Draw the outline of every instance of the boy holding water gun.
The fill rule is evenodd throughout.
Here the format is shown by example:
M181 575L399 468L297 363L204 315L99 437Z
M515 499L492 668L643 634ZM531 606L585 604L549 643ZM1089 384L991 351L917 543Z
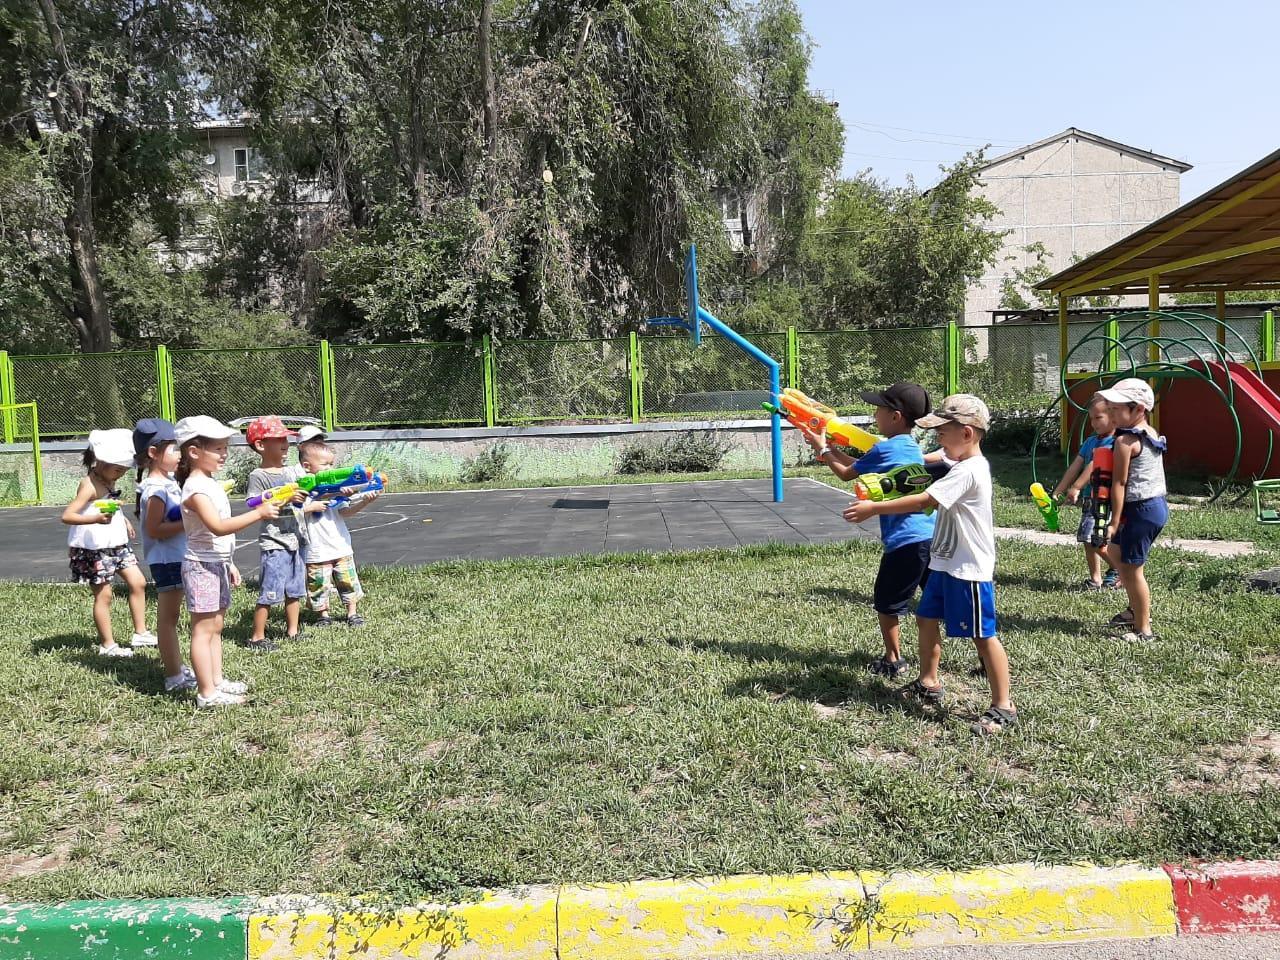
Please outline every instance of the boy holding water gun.
M325 509L325 505L307 501L306 494L299 491L290 502L281 505L279 517L261 520L258 539L261 554L260 573L260 591L253 619L253 634L248 643L249 648L262 653L276 651L279 645L265 638L271 607L284 604L287 640L298 639L301 601L307 595L305 564L302 551L303 526L300 522L302 511ZM249 423L246 433L248 443L261 459L261 466L250 474L246 493L252 498L294 482L306 471L300 466L285 466L291 434L278 416L263 416Z
M884 654L870 665L870 672L893 680L908 671L908 663L901 655L900 622L917 590L923 587L929 575L930 544L934 533L934 517L917 512L881 515L880 528L884 551L874 585L873 600L885 648ZM816 452L817 459L827 465L838 478L851 482L861 474L882 473L907 464L922 464L924 460L918 444L910 436L916 421L929 413L930 401L927 391L916 383L898 382L880 391L861 392L859 399L875 407L875 424L884 438L858 459L830 447L823 436L801 427L803 436Z
M1089 577L1082 582L1083 589L1090 591L1116 588L1118 584L1118 572L1109 564L1106 548L1094 546L1091 542L1095 525L1090 481L1094 451L1098 448L1112 448L1114 441L1114 428L1109 415L1107 401L1096 394L1087 410L1094 434L1084 441L1076 457L1051 494L1055 500L1064 497L1067 503L1081 503L1082 519L1075 539L1084 546ZM1107 568L1103 574L1104 561Z

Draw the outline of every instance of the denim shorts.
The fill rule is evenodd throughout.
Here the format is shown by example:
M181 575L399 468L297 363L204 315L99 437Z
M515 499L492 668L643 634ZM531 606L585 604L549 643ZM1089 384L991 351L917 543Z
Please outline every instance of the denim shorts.
M189 612L195 614L219 613L229 608L231 600L230 564L226 562L210 562L187 559L181 565L183 587Z
M161 593L179 590L183 589L182 562L171 562L169 563L154 563L149 565L156 592Z
M1168 506L1165 497L1154 497L1125 503L1116 539L1124 564L1141 565L1146 562L1150 549L1168 521Z
M1091 543L1094 527L1094 518L1092 514L1093 503L1091 497L1083 497L1079 502L1082 511L1081 520L1076 535L1076 542L1083 544Z
M307 582L306 565L300 552L283 549L261 551L260 592L257 603L261 606L270 606L283 603L288 599L300 599L307 596Z

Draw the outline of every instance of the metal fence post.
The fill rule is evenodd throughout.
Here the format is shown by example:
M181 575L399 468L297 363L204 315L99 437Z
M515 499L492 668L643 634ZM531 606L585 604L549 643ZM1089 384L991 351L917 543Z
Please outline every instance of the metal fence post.
M335 428L337 408L336 387L334 380L334 368L331 348L328 340L321 340L318 345L318 359L321 381L322 420L325 432L333 432Z
M157 405L160 418L176 421L175 411L174 392L171 359L167 346L163 345L156 346L155 366L157 393Z
M38 404L31 403L31 438L34 466L34 475L37 501L43 504L44 496L43 471L39 441Z
M495 368L491 338L489 334L483 334L482 339L482 367L485 421L487 427L492 427L496 425L497 415L497 404Z
M1119 366L1120 350L1119 344L1120 336L1120 320L1114 316L1108 320L1107 335L1112 342L1108 350L1107 363L1107 369L1111 371L1117 370Z
M787 386L793 389L798 389L799 341L797 328L793 325L787 327L786 354Z
M636 423L640 422L642 415L642 378L643 374L640 342L637 331L631 331L629 335L629 360L630 382L630 406L631 422Z
M1263 314L1260 336L1260 362L1274 362L1276 355L1276 334L1274 312L1269 310Z
M5 443L13 443L15 434L14 413L11 408L16 402L14 390L14 380L11 360L7 351L0 351L0 406L4 407L4 414L0 419L3 423L3 439Z
M953 321L948 321L946 329L945 372L945 383L944 392L946 396L959 392L960 370L960 341L958 329L958 325Z

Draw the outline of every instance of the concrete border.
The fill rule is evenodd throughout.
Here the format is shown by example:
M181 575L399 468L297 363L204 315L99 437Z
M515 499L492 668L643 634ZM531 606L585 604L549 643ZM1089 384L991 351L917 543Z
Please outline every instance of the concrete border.
M958 945L1039 944L1216 933L1237 934L1280 931L1280 861L1149 868L1017 864L959 872L907 872L892 874L856 871L779 876L756 875L572 886L544 886L492 892L461 904L386 908L322 898L271 897L254 900L170 900L0 904L0 960L45 960L52 957L91 955L97 960L329 960L336 957L390 960L644 960L836 955Z

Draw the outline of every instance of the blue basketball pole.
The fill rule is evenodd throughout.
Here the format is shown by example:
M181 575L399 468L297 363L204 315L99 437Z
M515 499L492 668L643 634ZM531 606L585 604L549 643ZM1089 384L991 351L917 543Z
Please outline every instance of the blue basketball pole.
M687 330L696 345L700 340L700 328L703 323L765 366L769 373L771 402L777 405L781 392L780 363L701 307L698 287L696 245L690 245L685 264L688 305L688 317L662 317L649 320L647 324L679 326ZM773 501L783 503L783 464L780 414L774 412L771 416L771 457Z

